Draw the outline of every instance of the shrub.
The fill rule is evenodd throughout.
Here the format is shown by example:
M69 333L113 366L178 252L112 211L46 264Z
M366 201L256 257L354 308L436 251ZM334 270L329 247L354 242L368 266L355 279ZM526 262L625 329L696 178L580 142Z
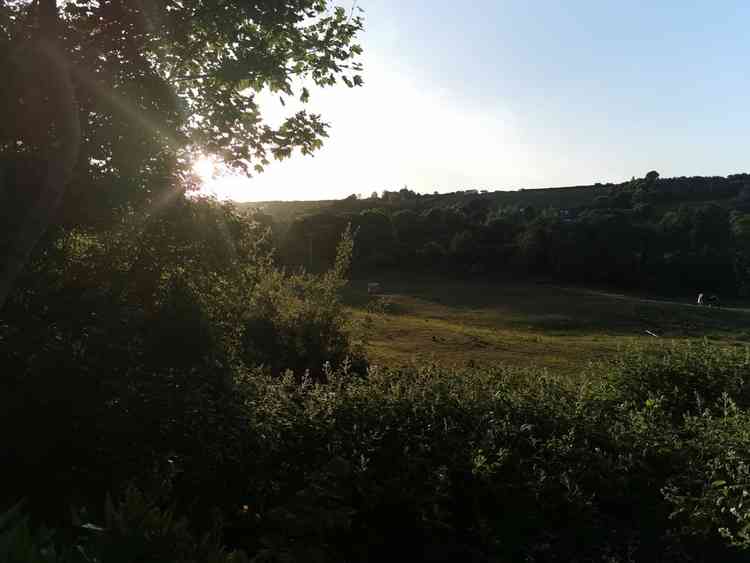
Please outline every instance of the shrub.
M301 272L291 275L267 265L259 269L257 282L247 293L247 312L243 319L242 355L245 365L263 365L277 376L290 369L300 378L307 372L315 380L323 379L326 365L335 369L348 361L359 374L367 370L363 351L352 347L347 329L348 320L339 296L345 284L353 247L352 235L348 229L344 233L338 248L335 262L331 270L319 276Z
M612 375L614 385L618 388L620 398L638 407L650 400L658 400L667 411L678 421L686 414L699 414L706 406L714 403L726 394L742 408L750 407L750 388L745 384L750 378L750 356L746 349L722 347L703 341L696 341L686 345L667 345L657 357L643 349L636 349L616 360Z
M664 489L665 497L673 506L672 518L680 525L680 533L714 540L717 534L731 545L745 552L750 548L750 507L747 502L750 497L750 467L748 455L750 451L750 417L746 411L741 409L725 394L722 399L700 415L687 417L684 426L684 470L670 478Z
M733 419L714 419L705 414L675 416L682 407L663 395L666 383L650 372L664 369L670 357L687 358L698 345L689 348L673 348L656 357L636 352L641 380L624 383L622 364L610 374L593 371L588 377L600 383L575 384L543 373L505 369L455 370L435 366L402 370L373 369L366 380L331 372L327 384L297 383L290 376L282 380L252 377L247 384L251 426L260 439L246 504L252 508L244 528L268 557L371 561L398 556L434 560L625 561L658 559L664 561L744 560L747 536L744 483L750 426L739 405ZM741 371L745 356L700 343L710 375L727 376L710 384L696 376L695 382L719 394L719 402L703 404L707 409L729 404L726 392L741 389L731 374Z
M250 437L243 435L245 416L234 395L235 381L245 370L263 362L277 374L287 368L321 377L326 364L336 367L356 354L349 342L343 311L336 296L343 283L352 241L345 239L336 268L322 276L288 275L276 269L263 232L228 207L205 201L180 201L165 210L159 220L126 215L121 226L108 232L63 231L51 236L41 248L21 285L3 311L3 323L0 327L0 401L3 474L28 495L31 510L57 520L64 517L68 504L96 504L106 492L120 489L130 479L147 479L153 467L172 459L183 469L177 487L201 491L191 504L222 503L236 491L243 451ZM254 344L250 327L264 326L261 336L281 344L277 347ZM15 491L0 491L0 501L14 502Z
M241 552L234 551L230 552L220 546L216 533L207 533L200 539L196 539L190 531L187 520L175 516L172 510L161 508L135 488L130 487L119 502L107 500L103 525L79 521L75 527L65 531L30 526L28 517L21 514L21 503L0 514L0 559L5 563L131 563L135 561L158 561L162 563L248 563L249 559Z

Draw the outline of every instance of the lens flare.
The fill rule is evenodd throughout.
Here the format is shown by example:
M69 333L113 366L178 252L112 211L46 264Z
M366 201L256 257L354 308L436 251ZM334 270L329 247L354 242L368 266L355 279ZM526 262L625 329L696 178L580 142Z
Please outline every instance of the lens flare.
M193 165L193 170L203 183L210 181L214 176L216 172L216 165L213 159L209 157L199 157Z

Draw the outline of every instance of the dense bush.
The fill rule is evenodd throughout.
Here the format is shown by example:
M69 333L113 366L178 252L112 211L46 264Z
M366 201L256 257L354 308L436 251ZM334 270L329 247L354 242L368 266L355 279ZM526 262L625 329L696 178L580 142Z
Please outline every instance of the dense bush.
M214 530L210 543L241 550L254 561L378 561L395 556L428 561L743 561L747 559L750 427L741 376L746 367L745 354L699 343L687 348L675 347L656 357L635 351L613 368L596 368L578 383L537 372L505 369L455 370L432 366L402 370L371 369L366 379L342 369L327 371L325 383L289 374L279 379L264 371L247 371L233 381L230 404L237 416L223 418L229 425L209 438L210 415L195 425L197 443L215 446L185 457L173 452L168 465L140 481L146 496L130 489L121 508L137 515L112 518L111 511L89 511L89 520L102 529L98 541L113 545L155 532L142 531L160 517L176 523L164 541L186 553L204 544L194 539ZM158 550L159 542L141 544L145 550ZM161 453L166 457L170 444L163 442Z
M162 509L136 489L130 488L117 503L107 499L103 527L76 518L76 525L68 530L40 528L33 529L27 516L21 514L22 505L18 504L0 515L0 559L5 563L132 563L136 561L157 561L165 563L246 563L249 559L241 552L228 552L218 542L218 535L209 532L197 540L189 529L185 518L176 517L172 511Z
M266 549L280 550L294 561L318 552L330 560L377 561L398 554L423 560L532 561L702 561L712 555L728 560L745 560L741 548L747 547L746 512L742 503L748 488L743 478L749 448L746 415L730 397L738 388L726 377L717 401L707 398L696 416L676 418L661 385L644 378L640 389L622 384L625 372L621 366L610 374L590 373L592 383L578 385L544 374L512 370L458 371L432 367L402 371L374 370L365 381L338 373L325 385L296 385L291 381L252 380L251 405L256 432L264 438L255 485L265 484L248 498L255 537L260 536ZM692 369L706 378L743 369L744 357L705 346L693 356ZM655 360L636 353L642 371L662 369L675 355L692 353L675 350ZM306 463L289 463L295 456Z
M658 401L661 409L666 411L678 421L686 414L699 415L722 399L726 395L744 409L750 407L750 356L746 348L721 348L706 341L697 341L690 344L670 345L665 346L660 356L654 357L637 349L616 360L612 375L613 383L619 391L620 398L633 405L643 405L650 401Z
M264 365L276 376L290 369L299 377L306 373L315 380L324 379L326 366L338 367L349 361L360 374L367 370L363 351L351 346L349 332L342 330L349 322L339 298L340 291L345 285L354 242L346 229L337 249L337 255L332 268L322 275L311 275L302 271L291 275L268 264L261 269L256 284L244 290L248 313L243 316L242 356L246 366Z
M106 232L59 231L46 240L3 312L0 330L0 425L3 474L25 492L33 509L65 515L68 503L92 503L136 475L164 464L167 458L191 467L182 474L178 486L201 488L223 472L224 476L190 502L231 495L245 441L240 424L246 416L233 395L235 379L248 367L262 365L276 375L287 369L321 379L326 365L336 368L348 361L364 371L363 359L352 348L338 296L351 251L351 239L343 239L336 268L320 276L288 275L276 268L263 231L225 205L179 199L155 217L127 213L118 227ZM4 501L17 494L13 489L1 493Z

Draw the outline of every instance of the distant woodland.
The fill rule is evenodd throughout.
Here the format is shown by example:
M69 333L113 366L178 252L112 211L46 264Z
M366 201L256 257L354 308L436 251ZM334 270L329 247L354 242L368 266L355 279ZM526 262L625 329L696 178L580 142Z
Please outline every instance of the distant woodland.
M445 194L421 195L407 189L377 193L366 199L353 196L337 202L244 205L259 222L271 227L282 263L319 270L332 264L337 239L349 223L355 231L354 272L371 275L390 270L481 276L526 275L570 282L654 291L674 295L713 291L728 296L746 296L750 290L750 174L737 174L726 177L661 178L655 170L623 184L599 184L578 187L495 192L468 190Z

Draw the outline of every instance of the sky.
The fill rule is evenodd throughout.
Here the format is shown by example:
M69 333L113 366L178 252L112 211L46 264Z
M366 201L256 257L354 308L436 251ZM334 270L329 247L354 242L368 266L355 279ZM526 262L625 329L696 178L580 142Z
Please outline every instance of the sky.
M501 190L625 181L655 168L662 176L723 175L750 170L750 32L750 1L535 0L360 0L366 28L362 36L365 87L315 89L307 109L320 113L331 126L324 148L311 157L297 154L254 177L206 179L206 190L220 197L243 201L332 199L405 187L423 193L476 189ZM267 96L263 108L272 123L298 108Z

